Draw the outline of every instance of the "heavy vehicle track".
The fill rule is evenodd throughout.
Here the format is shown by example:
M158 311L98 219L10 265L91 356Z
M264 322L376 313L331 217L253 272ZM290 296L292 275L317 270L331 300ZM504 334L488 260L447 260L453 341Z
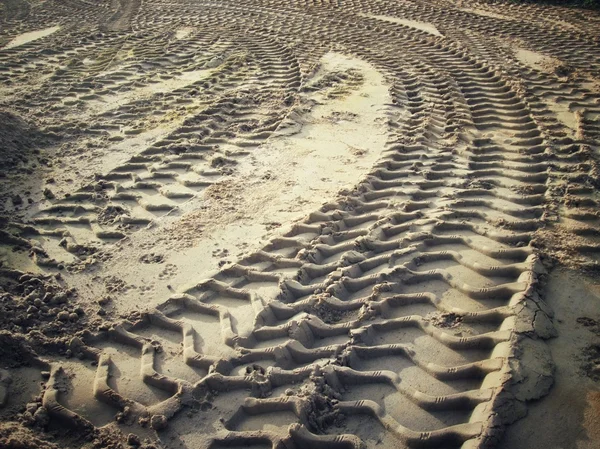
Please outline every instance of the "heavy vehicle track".
M120 242L161 223L164 217L186 217L211 187L222 185L259 146L296 132L306 111L300 99L314 91L326 98L343 98L367 82L357 69L313 81L324 57L334 51L365 61L384 75L392 103L385 105L387 142L380 160L354 184L293 225L258 250L226 264L207 279L195 278L149 309L77 335L69 342L69 355L46 353L35 360L50 375L42 392L42 406L52 421L84 431L121 426L169 447L285 447L310 448L409 447L459 448L495 447L505 426L524 415L523 403L544 395L552 381L552 362L541 340L555 335L541 283L549 257L595 271L598 266L598 148L600 108L597 83L600 71L599 16L565 9L482 2L461 2L331 1L183 1L47 2L4 2L0 60L3 109L27 118L80 152L96 151L97 161L81 169L85 182L63 195L49 197L12 219L1 243L32 249L37 264L50 271L102 251L108 255ZM60 25L58 31L15 46L6 45L23 32Z

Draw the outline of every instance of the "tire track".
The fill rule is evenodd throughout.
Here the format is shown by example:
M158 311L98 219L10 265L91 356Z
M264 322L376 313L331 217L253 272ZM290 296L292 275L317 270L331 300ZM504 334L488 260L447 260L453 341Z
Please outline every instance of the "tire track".
M139 122L161 110L165 114L182 104L191 105L180 126L89 185L41 212L33 219L40 232L56 235L68 251L81 254L88 242L117 240L161 215L180 210L202 190L227 176L228 168L285 127L293 127L297 95L337 83L324 97L342 96L364 81L357 73L334 74L320 83L310 81L320 55L330 48L368 61L384 74L390 86L390 112L404 107L408 115L389 113L387 148L381 160L349 191L345 191L262 248L172 296L155 308L93 335L89 333L71 341L72 353L97 366L81 375L91 379L64 393L61 386L79 363L54 361L43 404L51 415L86 429L107 424L112 414L168 434L183 434L197 447L267 444L273 447L488 447L497 441L512 409L510 382L517 375L509 360L520 357L531 336L546 338L553 333L540 324L547 315L539 292L540 256L554 251L539 241L552 223L573 220L586 224L567 230L579 238L574 249L583 255L597 252L596 163L598 101L592 89L580 85L589 76L597 76L598 53L585 21L554 11L535 17L537 9L514 6L503 12L479 2L465 12L450 2L281 2L258 0L242 6L235 2L153 2L122 5L128 13L115 15L116 26L135 31L107 35L121 46L107 42L91 88L78 81L77 64L47 82L57 88L56 98L39 95L40 104L14 102L15 107L54 108L59 97L71 92L74 100L54 110L65 111L116 95L132 95L115 108L97 115L88 132L105 131ZM534 50L551 52L581 72L581 79L562 77L524 66L503 43L509 38L521 40ZM213 66L209 77L142 101L132 99L154 79ZM200 29L174 45L161 28L175 24ZM441 36L404 24L372 17L395 17L435 25ZM191 433L181 417L183 409L203 414L205 420ZM119 52L135 53L106 75ZM102 403L100 416L85 411L85 404ZM531 19L527 25L511 19L521 12ZM82 47L81 59L99 51ZM81 224L93 235L81 237Z

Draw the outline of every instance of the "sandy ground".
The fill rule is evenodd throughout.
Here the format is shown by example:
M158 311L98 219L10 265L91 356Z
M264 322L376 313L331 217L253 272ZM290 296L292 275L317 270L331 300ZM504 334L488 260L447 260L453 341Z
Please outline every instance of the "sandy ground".
M110 0L106 1L2 0L0 8L0 448L417 448L584 449L600 446L600 247L598 146L600 135L600 14L586 10L482 1L331 2Z

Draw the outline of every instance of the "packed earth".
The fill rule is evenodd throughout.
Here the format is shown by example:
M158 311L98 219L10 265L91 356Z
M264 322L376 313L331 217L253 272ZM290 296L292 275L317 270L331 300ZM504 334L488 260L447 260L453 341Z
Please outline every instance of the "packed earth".
M404 448L591 449L600 447L600 11L571 6L497 0L0 0L0 449L216 449L233 448L314 449Z

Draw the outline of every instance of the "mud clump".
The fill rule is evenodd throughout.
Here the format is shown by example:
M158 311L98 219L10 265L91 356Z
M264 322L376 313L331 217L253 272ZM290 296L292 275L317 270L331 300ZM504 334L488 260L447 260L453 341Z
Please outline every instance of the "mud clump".
M0 110L0 171L8 169L22 168L24 164L30 163L29 158L33 155L39 156L38 145L47 143L52 140L54 136L44 133L18 115L11 112Z
M33 174L41 168L53 164L48 157L42 153L41 149L56 141L57 137L52 134L44 132L17 114L0 109L0 179L7 179L11 180L22 179ZM25 197L27 197L27 203L34 201L29 196L31 192L10 192L11 187L10 182L5 182L0 188L0 210L5 210L7 204L11 204L14 210L26 204Z
M97 219L99 224L104 225L114 225L120 223L121 217L130 215L129 211L128 211L122 207L114 205L110 205L103 208L98 214Z
M346 314L340 311L334 310L329 307L323 303L317 303L313 309L316 316L318 316L323 322L328 324L340 322Z
M60 275L46 275L7 270L0 270L0 352L1 368L12 368L36 363L37 357L49 354L59 354L66 357L79 356L77 349L72 345L72 341L86 332L95 332L107 327L104 320L98 317L91 321L85 309L80 305L77 291L64 285L60 280Z
M113 294L126 292L130 288L125 281L114 276L109 276L104 279L104 283L107 294Z
M59 446L53 443L41 439L39 434L19 423L13 422L6 422L4 423L0 423L0 447L7 449L59 449Z
M596 382L600 382L600 344L593 344L585 347L582 351L580 356L581 364L581 369L582 373L591 379Z
M580 364L580 369L581 373L596 382L600 382L600 344L593 343L584 347L578 357ZM596 336L600 336L600 322L592 318L583 316L576 319L577 323L585 328Z
M165 416L163 415L152 415L150 422L151 428L158 431L166 429L167 425L167 420Z
M295 395L306 400L307 404L307 416L308 422L312 430L318 433L325 433L326 429L332 426L336 426L341 427L345 420L345 415L339 412L337 405L343 396L331 385L326 381L321 371L318 367L305 384L302 385L297 393L290 389L285 393L288 395Z
M150 254L145 254L141 256L139 260L143 263L146 264L160 264L164 262L164 257L162 254L148 253Z
M435 326L439 328L453 328L459 326L462 321L462 317L454 313L433 313L427 317L431 323Z
M600 322L594 319L587 317L580 317L576 319L576 322L586 328L590 331L599 336L600 336Z
M40 402L27 403L26 409L18 421L8 421L0 423L0 448L5 449L48 449L71 448L100 449L124 449L128 447L143 449L162 449L162 445L147 439L143 440L135 434L126 435L118 430L106 428L85 430L77 429L71 429L70 431L48 428L49 420L46 410L42 407ZM53 440L60 441L60 445L51 441Z
M22 335L16 335L5 330L0 330L0 359L2 363L1 367L9 369L26 365L35 357L35 353ZM1 383L7 390L10 385L8 370L5 374L1 375L2 379Z
M57 278L53 275L36 275L7 270L1 270L0 275L0 329L7 330L15 334L28 334L33 331L39 332L47 337L52 338L65 334L65 330L76 330L78 321L85 315L84 309L77 304L77 293L75 289L65 287L59 284Z

